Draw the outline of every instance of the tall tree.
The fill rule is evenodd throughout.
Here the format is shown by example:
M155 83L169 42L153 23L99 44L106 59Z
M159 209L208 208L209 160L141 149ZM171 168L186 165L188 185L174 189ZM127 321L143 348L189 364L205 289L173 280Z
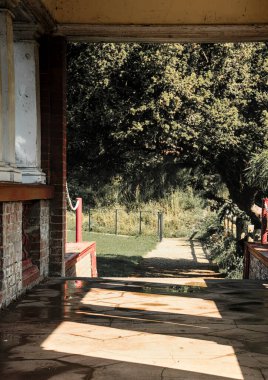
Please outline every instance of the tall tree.
M252 209L258 189L246 180L245 171L252 153L259 153L265 148L267 139L268 106L267 85L268 66L267 47L263 42L254 44L119 44L78 44L70 46L69 55L69 151L72 157L71 168L92 172L99 170L103 175L108 161L111 175L120 174L137 185L146 177L159 170L170 178L178 165L187 165L214 175L219 174L229 190L231 197L238 206L252 216Z

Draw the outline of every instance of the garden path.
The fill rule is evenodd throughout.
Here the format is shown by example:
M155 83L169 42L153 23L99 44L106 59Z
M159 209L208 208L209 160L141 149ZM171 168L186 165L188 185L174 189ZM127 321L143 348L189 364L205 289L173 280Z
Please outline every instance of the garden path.
M202 277L211 278L220 276L217 266L210 261L206 249L199 240L195 239L179 238L165 238L160 242L158 243L155 249L145 255L143 258L141 266L146 277L155 277L159 276L172 277Z

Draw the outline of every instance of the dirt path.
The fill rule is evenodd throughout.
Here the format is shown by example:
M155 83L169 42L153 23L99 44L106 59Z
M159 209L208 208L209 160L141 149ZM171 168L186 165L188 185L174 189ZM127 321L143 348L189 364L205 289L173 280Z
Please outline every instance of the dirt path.
M217 268L208 258L206 250L198 240L182 238L166 238L155 247L157 248L145 255L141 264L143 275L147 277L219 277L220 275L217 270Z

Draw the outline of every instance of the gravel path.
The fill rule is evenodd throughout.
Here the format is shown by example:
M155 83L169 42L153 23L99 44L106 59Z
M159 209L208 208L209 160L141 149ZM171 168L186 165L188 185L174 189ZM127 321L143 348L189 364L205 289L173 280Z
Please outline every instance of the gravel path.
M199 241L195 239L177 238L165 238L159 243L155 249L144 256L142 263L142 269L146 277L155 277L159 276L166 277L219 277L220 275L217 270L217 268L208 258L206 250Z

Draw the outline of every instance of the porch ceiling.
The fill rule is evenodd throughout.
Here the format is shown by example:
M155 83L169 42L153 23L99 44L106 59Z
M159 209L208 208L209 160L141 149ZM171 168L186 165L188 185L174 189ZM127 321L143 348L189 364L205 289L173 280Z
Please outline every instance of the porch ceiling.
M140 25L148 24L153 25L174 25L197 24L207 25L220 24L263 24L268 23L268 13L267 0L159 0L77 0L41 0L58 24L96 24L101 25L105 24Z
M70 40L99 41L182 42L235 42L268 41L268 13L267 0L145 0L26 0L6 0L15 16L14 27L19 38L28 38L29 33L52 33L67 36ZM5 1L0 1L0 6L4 6Z

